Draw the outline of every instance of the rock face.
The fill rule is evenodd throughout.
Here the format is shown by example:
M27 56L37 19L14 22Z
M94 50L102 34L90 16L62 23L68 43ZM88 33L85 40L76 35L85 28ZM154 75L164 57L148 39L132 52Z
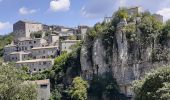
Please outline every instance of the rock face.
M94 40L92 46L91 51L88 50L89 45L83 45L81 52L81 60L82 72L84 77L89 80L91 79L93 74L101 74L101 75L111 70L113 75L121 89L121 92L127 95L133 95L133 93L130 88L133 81L139 79L144 76L145 73L151 70L164 65L168 63L162 62L157 62L153 63L152 60L152 44L144 45L146 46L140 45L141 44L136 41L132 42L129 42L126 36L126 31L125 33L124 28L127 24L128 25L126 20L124 18L117 26L115 34L115 41L113 44L112 49L112 53L111 51L112 56L108 56L107 51L104 47L104 45L101 38L98 38ZM140 31L138 29L136 34L140 37L142 35ZM91 53L91 56L88 54ZM107 62L106 58L107 59L109 60Z

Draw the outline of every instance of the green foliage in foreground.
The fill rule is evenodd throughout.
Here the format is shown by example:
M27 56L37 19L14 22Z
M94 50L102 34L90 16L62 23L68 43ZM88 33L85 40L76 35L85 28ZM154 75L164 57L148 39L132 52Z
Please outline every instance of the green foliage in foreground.
M37 92L36 85L31 84L27 83L24 83L25 72L21 71L23 70L18 69L11 65L2 65L1 63L0 68L0 100L36 100L37 98Z
M77 77L73 79L72 86L69 91L70 94L72 99L75 100L86 100L87 98L87 91L88 83L85 81L80 77Z
M133 86L135 94L135 100L169 100L170 96L170 67L163 67L165 68L160 68L148 74L147 74L145 78L141 80L135 81Z

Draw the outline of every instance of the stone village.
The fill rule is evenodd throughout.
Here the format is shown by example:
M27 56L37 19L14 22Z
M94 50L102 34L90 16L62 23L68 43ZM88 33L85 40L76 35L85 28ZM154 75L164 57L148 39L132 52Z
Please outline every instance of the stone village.
M29 74L34 73L41 72L48 69L52 68L52 67L54 63L54 59L58 56L63 52L71 52L71 46L83 40L89 27L87 26L79 26L76 28L70 28L62 26L52 25L51 26L43 24L38 22L24 20L20 20L13 25L13 29L14 39L11 44L5 46L4 49L4 53L3 57L5 62L14 62L18 67L27 66L29 67ZM33 82L39 85L40 85L40 89L38 89L39 93L38 96L38 100L47 100L50 96L50 84L49 80L38 80ZM139 13L140 13L144 10L140 7L132 7L128 9L128 14L131 15ZM125 87L125 88L121 87L121 91L128 96L131 96L132 94L129 87ZM153 14L159 21L163 22L163 16L162 16L158 14ZM112 17L105 17L103 21L107 23L111 21ZM46 88L43 87L46 86Z

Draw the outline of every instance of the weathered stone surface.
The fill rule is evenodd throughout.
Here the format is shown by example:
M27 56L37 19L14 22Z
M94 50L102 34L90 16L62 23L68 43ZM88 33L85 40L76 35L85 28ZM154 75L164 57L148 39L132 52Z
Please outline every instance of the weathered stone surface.
M115 34L114 32L115 37L115 41L114 41L111 54L113 55L111 56L107 57L107 51L104 47L104 44L102 43L102 39L98 38L93 42L92 50L90 51L87 49L87 45L82 47L81 54L81 62L82 70L83 74L88 75L98 74L103 74L108 71L111 70L113 75L121 89L122 92L128 95L131 94L132 96L132 92L129 90L131 85L133 81L139 79L143 77L145 73L157 68L166 65L170 65L166 62L152 62L152 56L153 48L151 43L146 45L140 45L143 44L138 42L140 41L129 42L126 36L126 32L125 32L124 28L127 24L126 20L124 19L120 21L120 22L117 26ZM142 34L138 28L136 33L139 38L143 35ZM92 56L91 60L89 60L89 56L87 52L91 52ZM109 62L106 62L106 58L109 58ZM138 17L137 21L140 22L140 20Z

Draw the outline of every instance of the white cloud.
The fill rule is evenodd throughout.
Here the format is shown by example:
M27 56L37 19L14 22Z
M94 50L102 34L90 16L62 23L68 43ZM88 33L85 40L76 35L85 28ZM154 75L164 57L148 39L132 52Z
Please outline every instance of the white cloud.
M157 14L163 15L164 19L165 22L166 20L170 19L170 8L163 8L159 10L158 9Z
M35 13L36 12L38 11L34 9L29 9L25 7L23 7L19 9L19 13L22 15L26 15Z
M115 1L113 0L87 0L88 2L84 4L84 5L81 10L82 17L83 16L89 18L99 18L104 17L104 16L109 14L109 15L113 13L113 9L115 4Z
M0 22L0 30L3 30L11 28L13 26L8 22Z
M62 11L68 11L70 7L70 0L54 0L50 2L50 10L55 12Z
M4 35L7 34L12 31L12 24L8 22L1 22L0 20L0 35Z

